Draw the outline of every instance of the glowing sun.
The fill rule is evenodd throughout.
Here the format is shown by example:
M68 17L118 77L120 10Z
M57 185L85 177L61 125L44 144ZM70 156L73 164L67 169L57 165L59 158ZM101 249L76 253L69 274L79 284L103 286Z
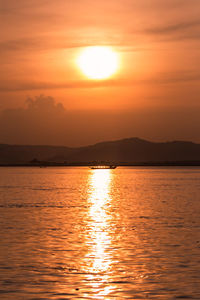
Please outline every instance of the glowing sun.
M100 46L91 46L93 47L88 47L84 49L78 58L77 63L81 70L88 78L96 80L105 79L109 77L114 74L117 70L119 63L119 61L117 53L113 51L110 47Z

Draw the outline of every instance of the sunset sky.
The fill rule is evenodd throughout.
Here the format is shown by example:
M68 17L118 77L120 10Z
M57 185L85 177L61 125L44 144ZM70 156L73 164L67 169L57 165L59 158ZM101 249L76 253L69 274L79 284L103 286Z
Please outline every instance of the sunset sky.
M21 144L47 144L76 146L89 144L104 140L117 139L136 136L154 141L179 140L189 140L200 143L200 5L200 0L56 0L0 0L0 63L1 67L0 78L0 143ZM88 46L108 46L118 56L119 66L112 76L105 79L92 79L84 75L76 61Z

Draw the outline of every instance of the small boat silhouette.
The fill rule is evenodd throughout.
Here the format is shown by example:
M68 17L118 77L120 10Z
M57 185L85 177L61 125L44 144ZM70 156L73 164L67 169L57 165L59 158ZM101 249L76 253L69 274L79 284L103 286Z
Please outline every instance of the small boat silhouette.
M118 166L112 165L108 166L104 165L99 165L95 166L90 166L91 169L114 169Z

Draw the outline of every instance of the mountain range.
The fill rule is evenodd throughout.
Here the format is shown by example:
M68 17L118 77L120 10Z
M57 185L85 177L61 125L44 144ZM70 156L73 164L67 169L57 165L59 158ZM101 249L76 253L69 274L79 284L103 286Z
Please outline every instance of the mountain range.
M138 138L129 138L120 140L103 142L83 147L75 148L56 146L41 146L19 145L12 145L0 144L0 165L35 164L39 163L60 164L75 164L79 165L99 163L122 165L147 164L165 164L169 163L180 164L184 162L187 164L200 164L200 144L184 141L160 142L152 142Z

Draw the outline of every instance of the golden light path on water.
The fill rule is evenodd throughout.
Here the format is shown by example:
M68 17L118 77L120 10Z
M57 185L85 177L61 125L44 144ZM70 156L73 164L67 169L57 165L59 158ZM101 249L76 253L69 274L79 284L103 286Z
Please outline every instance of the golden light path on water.
M112 259L108 250L111 245L110 226L110 217L108 213L108 208L112 200L110 193L110 186L112 179L113 174L111 170L108 169L104 170L93 170L90 179L90 196L88 200L90 205L89 214L91 219L90 226L90 234L91 248L87 258L89 258L90 264L88 270L89 275L87 279L92 283L92 288L95 289L95 299L104 299L104 297L110 293L114 286L106 285L109 279L109 271L111 267Z
M199 283L200 279L200 253L199 249L200 233L199 229L200 209L199 195L200 191L200 170L195 168L117 168L117 170L91 170L87 168L18 168L4 168L4 172L0 176L0 207L3 218L0 223L1 237L0 277L0 299L6 300L17 299L50 299L54 300L75 299L107 300L118 299L155 299L159 300L184 299L200 299Z

